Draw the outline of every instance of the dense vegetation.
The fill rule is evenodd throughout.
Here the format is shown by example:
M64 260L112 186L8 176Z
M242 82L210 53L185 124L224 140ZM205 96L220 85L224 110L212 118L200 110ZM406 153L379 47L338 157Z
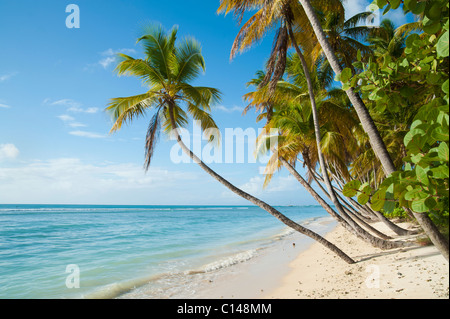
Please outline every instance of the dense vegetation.
M419 222L429 236L439 241L443 251L448 250L449 197L448 102L449 89L448 72L448 1L395 1L377 0L372 3L372 8L382 10L384 14L391 10L403 10L404 14L414 15L415 21L395 28L393 21L384 18L376 28L363 24L372 12L362 12L346 20L341 1L299 1L278 1L240 1L222 0L220 10L227 13L233 10L236 16L241 20L245 11L258 11L243 26L236 39L232 52L245 49L261 38L268 29L278 23L275 44L265 71L259 71L256 78L248 82L257 89L246 96L249 106L261 111L259 118L267 121L266 128L279 129L279 141L276 156L281 156L294 166L297 161L308 167L308 182L317 182L327 196L331 198L340 214L345 214L342 204L360 211L382 212L385 216L408 217ZM377 149L350 94L357 95L356 100L367 109L388 154L391 167L381 162L386 156ZM334 68L316 29L312 32L313 19L302 10L308 3L312 6L331 50L339 65ZM273 172L284 165L274 157L269 164ZM260 152L268 151L263 135L260 139ZM332 192L340 192L348 199L334 197ZM444 239L434 226L448 235ZM297 54L285 50L290 47L294 48ZM270 173L265 183L270 181Z

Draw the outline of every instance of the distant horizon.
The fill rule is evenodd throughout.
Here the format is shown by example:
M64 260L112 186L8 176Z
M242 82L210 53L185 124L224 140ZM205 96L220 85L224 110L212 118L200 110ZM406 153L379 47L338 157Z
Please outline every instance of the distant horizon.
M0 206L35 206L39 205L44 206L112 206L116 207L120 206L129 207L164 207L162 206L175 207L177 206L182 207L224 207L222 206L229 207L259 207L253 204L249 205L241 204L243 205L217 204L207 204L203 205L199 204L177 204L173 205L165 204L109 204L47 204L49 203L43 204L36 203L32 204L24 204L16 203L10 204L0 203ZM309 206L307 207L316 206L322 206L318 204L305 204L303 205L272 205L278 207L298 207Z

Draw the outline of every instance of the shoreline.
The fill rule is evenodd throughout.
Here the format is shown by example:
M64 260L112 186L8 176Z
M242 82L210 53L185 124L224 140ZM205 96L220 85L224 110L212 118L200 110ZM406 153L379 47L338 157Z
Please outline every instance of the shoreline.
M348 264L318 243L314 243L306 250L301 252L289 265L289 271L282 279L278 286L259 298L270 299L449 299L449 264L434 246L417 246L387 250L381 250L370 245L350 234L339 224L332 231L326 234L325 238L335 244L356 261L356 264ZM400 237L396 235L382 223L371 224L377 229L397 239L412 239L416 236ZM411 224L402 222L399 226L405 228L412 228Z
M289 265L296 259L299 254L307 250L314 244L314 240L293 230L290 234L275 242L273 246L264 250L255 257L245 261L220 270L220 271L207 274L208 278L204 278L203 282L192 295L181 295L173 296L174 298L189 299L264 299L266 294L280 286L280 283L285 276L289 274L290 269ZM323 236L327 234L336 227L336 222L329 216L315 218L305 223L310 227L310 223L314 223L313 230Z

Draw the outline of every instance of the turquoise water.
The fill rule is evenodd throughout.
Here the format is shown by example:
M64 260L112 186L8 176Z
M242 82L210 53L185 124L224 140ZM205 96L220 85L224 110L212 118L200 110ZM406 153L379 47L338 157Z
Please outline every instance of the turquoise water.
M155 294L149 297L163 297L165 292L173 286L182 286L190 273L210 272L249 260L261 251L290 232L282 223L260 208L251 206L95 206L73 205L0 205L0 298L114 298L144 284L155 283ZM328 214L319 206L302 206L298 207L276 207L296 222L309 223Z

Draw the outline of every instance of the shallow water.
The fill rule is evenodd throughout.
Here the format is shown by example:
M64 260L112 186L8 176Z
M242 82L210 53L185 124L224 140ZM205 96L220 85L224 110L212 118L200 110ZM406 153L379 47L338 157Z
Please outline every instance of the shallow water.
M0 205L0 298L113 298L123 296L142 298L167 298L193 295L206 280L236 265L251 261L267 252L282 239L294 233L283 224L266 212L255 206L98 206L76 205ZM318 205L317 206L276 207L282 212L295 221L316 227L320 225L318 218L330 216Z

